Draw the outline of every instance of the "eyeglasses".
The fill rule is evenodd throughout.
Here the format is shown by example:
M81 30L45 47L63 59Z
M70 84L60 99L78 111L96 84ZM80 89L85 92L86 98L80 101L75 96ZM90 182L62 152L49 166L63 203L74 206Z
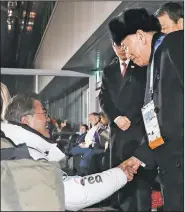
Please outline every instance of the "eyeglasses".
M41 114L43 114L47 119L49 115L45 110L44 112L38 113L34 113L36 112L27 114L24 116L28 115Z
M128 47L123 45L121 42L121 45L117 45L114 41L113 45L114 47L124 52L128 52Z
M47 112L43 112L41 113L32 113L35 114L42 114L47 118L49 116Z
M116 48L121 50L122 49L121 45L117 45L114 41L113 43L113 46Z
M121 47L123 51L128 52L128 47L123 45Z

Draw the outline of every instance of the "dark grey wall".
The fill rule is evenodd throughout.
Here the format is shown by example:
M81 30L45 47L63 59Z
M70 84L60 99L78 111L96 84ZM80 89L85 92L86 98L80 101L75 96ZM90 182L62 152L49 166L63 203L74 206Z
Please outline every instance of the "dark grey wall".
M32 92L34 91L34 76L30 76L14 75L1 75L1 82L5 84L8 88L11 95L11 96L15 95L19 93Z
M85 123L87 124L88 111L87 100L88 102L87 94L88 84L88 80L81 80L76 83L64 92L54 100L49 102L49 106L48 110L50 114L51 117L54 117L62 120L67 119L70 124L75 131L80 129L79 128L80 124Z

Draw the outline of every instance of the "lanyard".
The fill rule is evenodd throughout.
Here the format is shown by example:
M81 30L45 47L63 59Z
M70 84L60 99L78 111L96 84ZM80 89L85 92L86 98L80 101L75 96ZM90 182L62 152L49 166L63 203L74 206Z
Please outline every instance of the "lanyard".
M150 68L150 73L151 71L150 76L150 93L152 97L153 91L153 83L154 69L154 56L155 52L159 46L162 42L166 35L162 35L155 43L154 48L153 56Z

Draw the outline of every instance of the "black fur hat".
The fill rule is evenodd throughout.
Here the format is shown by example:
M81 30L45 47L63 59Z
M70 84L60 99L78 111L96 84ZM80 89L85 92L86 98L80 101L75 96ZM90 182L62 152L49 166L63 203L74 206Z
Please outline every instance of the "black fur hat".
M127 36L131 34L135 34L138 29L142 30L146 32L154 31L159 32L161 31L161 26L158 20L153 14L149 14L147 10L144 8L138 8L136 9L129 9L119 15L120 16L115 17L110 21L109 26L109 31L110 31L113 42L114 42L118 45L120 45L122 40Z

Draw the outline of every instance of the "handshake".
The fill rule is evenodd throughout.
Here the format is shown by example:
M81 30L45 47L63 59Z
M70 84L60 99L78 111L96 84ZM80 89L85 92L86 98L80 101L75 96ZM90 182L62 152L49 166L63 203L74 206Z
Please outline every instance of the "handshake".
M133 178L135 173L136 175L137 173L137 171L139 167L142 163L141 161L134 157L132 157L128 159L121 163L118 167L121 168L127 177L127 181L131 181Z

